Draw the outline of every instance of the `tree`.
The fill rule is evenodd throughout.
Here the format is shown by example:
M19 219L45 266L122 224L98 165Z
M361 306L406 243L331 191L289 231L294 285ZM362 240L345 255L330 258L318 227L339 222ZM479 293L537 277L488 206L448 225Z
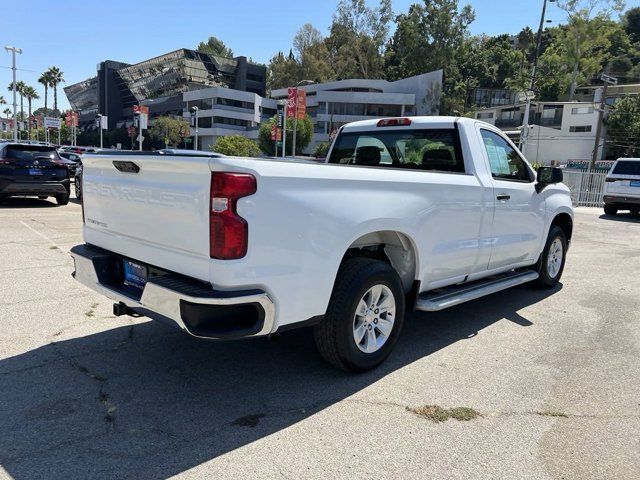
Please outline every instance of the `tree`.
M640 7L636 7L630 9L624 14L623 21L624 28L629 37L631 42L635 43L640 41Z
M231 48L227 47L225 43L221 40L214 36L210 36L206 42L200 42L196 49L201 52L213 55L231 58L233 57L233 52Z
M287 119L286 140L287 155L291 155L293 136L294 123L297 122L296 139L296 151L303 151L309 144L313 135L313 123L310 116L307 114L303 120ZM261 151L267 155L271 156L275 156L274 142L271 138L271 129L277 120L275 116L265 122L262 122L259 129L258 144Z
M442 69L444 74L444 90L442 110L446 113L459 112L464 109L467 88L471 82L461 74L460 56L473 50L473 45L466 42L468 35L468 26L476 18L473 10L468 4L460 10L458 0L423 0L422 4L417 3L410 6L409 11L396 17L396 30L388 44L385 54L386 71L391 80Z
M617 102L615 107L606 120L607 132L609 138L608 149L608 156L612 157L624 155L637 156L640 152L640 96L635 95L631 96L627 96Z
M256 157L260 155L260 149L256 142L241 135L230 135L218 137L215 143L210 147L212 151L226 155L238 157Z
M163 143L165 148L169 148L170 145L176 146L183 141L184 136L188 136L189 130L189 124L186 120L165 116L154 118L153 124L149 130L149 136Z
M559 0L557 3L558 7L565 11L568 17L568 22L559 38L563 48L562 52L564 59L571 68L569 87L569 101L574 100L576 88L580 82L594 74L602 63L604 52L609 48L606 28L607 20L609 20L612 11L621 11L624 6L623 0Z
M63 77L63 73L57 66L52 66L46 72L49 76L50 82L50 86L52 86L54 90L54 110L57 110L57 86L61 83L65 82Z
M338 79L353 78L382 78L384 74L383 48L388 37L389 29L393 14L390 0L380 0L378 8L369 8L364 0L340 0L336 9L330 29L330 34L326 41L330 62Z
M23 93L28 103L28 138L31 139L31 123L32 105L32 101L39 98L37 91L33 87L29 86L25 86Z
M48 90L50 86L52 86L50 73L47 70L40 75L38 82L43 85L45 94L44 97L44 116L47 116L48 96Z
M279 52L270 60L268 68L267 84L268 90L271 90L295 85L300 79L300 72L299 65L294 56L292 51L290 51L288 56L286 56L281 52Z

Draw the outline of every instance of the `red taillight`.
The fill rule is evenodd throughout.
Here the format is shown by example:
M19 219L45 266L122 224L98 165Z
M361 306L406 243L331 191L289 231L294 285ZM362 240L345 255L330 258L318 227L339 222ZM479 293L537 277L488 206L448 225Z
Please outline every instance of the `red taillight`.
M377 127L398 126L407 126L411 125L411 119L404 117L402 118L396 118L382 119L377 122Z
M237 259L246 256L248 244L248 225L245 219L239 216L236 210L237 200L255 193L257 188L255 176L247 174L216 172L212 174L211 184L210 219L210 257L218 259Z

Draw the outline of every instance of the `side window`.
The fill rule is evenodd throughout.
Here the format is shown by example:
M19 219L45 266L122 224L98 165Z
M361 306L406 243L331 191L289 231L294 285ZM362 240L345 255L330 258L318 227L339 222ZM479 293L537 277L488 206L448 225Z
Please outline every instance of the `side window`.
M529 170L525 162L506 140L496 133L482 129L481 133L486 151L489 159L492 176L497 179L524 181L531 181Z

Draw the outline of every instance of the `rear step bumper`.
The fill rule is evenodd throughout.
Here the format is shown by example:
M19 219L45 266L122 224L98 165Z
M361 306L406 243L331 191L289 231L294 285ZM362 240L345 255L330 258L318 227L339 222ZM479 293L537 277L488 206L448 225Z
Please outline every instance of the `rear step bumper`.
M124 258L112 252L85 244L72 247L71 252L75 265L74 279L113 300L115 314L127 314L134 313L176 326L197 338L225 340L262 336L272 333L275 321L275 307L266 292L260 290L218 291L203 282L170 272L164 272L160 275L150 277L140 293L124 285L119 266Z
M433 292L427 292L420 295L417 300L415 309L422 311L438 311L512 287L535 280L540 276L537 272L530 270L521 270L519 271L513 271L490 277L476 282L449 287Z

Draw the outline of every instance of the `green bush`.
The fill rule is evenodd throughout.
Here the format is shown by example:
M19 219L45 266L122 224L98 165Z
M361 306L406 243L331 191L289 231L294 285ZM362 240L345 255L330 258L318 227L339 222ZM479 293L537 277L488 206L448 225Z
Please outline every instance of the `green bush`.
M310 116L307 114L303 120L287 119L287 124L286 145L287 155L291 155L293 146L293 127L295 122L297 122L296 139L296 147L297 153L302 152L307 147L311 140L313 133L313 124ZM271 127L276 121L276 116L264 122L260 125L258 142L261 151L270 156L275 156L274 146L274 142L271 138Z
M260 155L260 150L256 142L241 135L231 135L219 137L216 141L215 144L210 147L212 151L226 155L240 157L254 157Z
M316 158L325 158L327 155L329 148L329 144L327 143L323 142L317 144L315 149L312 155Z

